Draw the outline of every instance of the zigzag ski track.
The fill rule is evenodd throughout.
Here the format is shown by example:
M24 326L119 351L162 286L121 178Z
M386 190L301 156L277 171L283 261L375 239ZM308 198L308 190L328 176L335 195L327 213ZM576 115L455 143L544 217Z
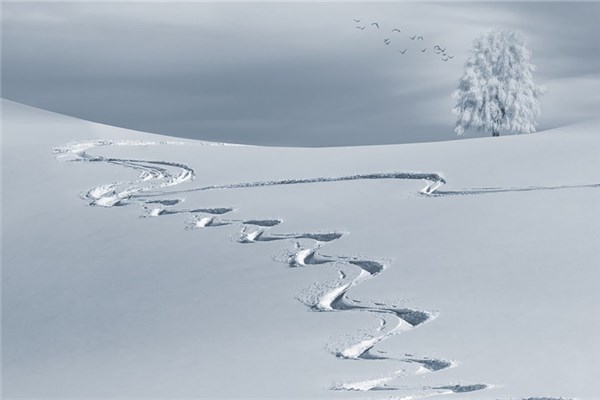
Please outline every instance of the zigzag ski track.
M244 244L255 245L266 242L284 241L293 245L282 260L291 268L321 267L335 268L340 275L337 281L324 283L317 282L298 298L313 312L367 313L378 317L379 326L360 340L332 349L333 355L342 360L357 360L365 362L395 361L400 366L417 365L418 369L411 374L436 373L459 366L457 361L409 354L394 356L377 349L377 345L389 337L417 328L435 319L437 314L431 311L391 305L381 302L371 302L350 297L352 290L385 272L392 262L375 258L322 254L321 249L329 243L342 239L348 232L334 230L317 232L271 233L270 229L283 223L279 218L244 218L228 219L223 216L233 211L231 207L172 209L186 200L180 196L190 192L305 184L322 184L347 181L394 179L427 181L426 185L418 194L430 197L500 193L510 191L550 190L575 188L570 186L511 188L480 188L457 191L445 191L437 190L447 182L440 173L406 172L383 172L343 176L251 182L206 186L182 190L169 190L169 188L194 180L196 175L193 169L185 164L167 161L109 158L87 154L94 148L110 146L138 146L183 145L179 142L125 141L98 140L74 143L53 149L57 157L74 162L104 163L138 171L138 179L108 183L92 188L79 195L91 206L112 207L136 204L144 210L144 217L154 217L177 214L189 216L185 229L198 229L231 225L237 226L240 232L237 241ZM433 396L473 392L491 388L489 383L453 383L430 386L407 387L393 383L401 380L408 373L402 368L387 376L345 382L331 386L332 390L397 392L407 399L415 399ZM600 185L584 185L577 188L600 187Z

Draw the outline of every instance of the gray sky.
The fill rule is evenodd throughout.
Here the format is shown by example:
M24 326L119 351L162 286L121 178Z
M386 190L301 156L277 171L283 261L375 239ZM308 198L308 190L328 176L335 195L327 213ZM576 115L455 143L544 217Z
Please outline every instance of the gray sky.
M520 29L528 40L538 72L535 80L550 89L542 104L541 130L591 117L600 110L600 28L600 3L322 3L72 3L2 3L2 97L98 122L169 135L221 141L274 145L315 146L400 143L454 139L451 91L455 88L474 36L494 26ZM445 63L431 52L433 44L440 44L456 57ZM408 35L424 35L424 41L410 41ZM376 21L381 25L380 31L369 25ZM382 41L389 36L393 40L388 47ZM403 33L390 32L397 26ZM366 25L364 32L354 28ZM408 48L403 56L397 51Z

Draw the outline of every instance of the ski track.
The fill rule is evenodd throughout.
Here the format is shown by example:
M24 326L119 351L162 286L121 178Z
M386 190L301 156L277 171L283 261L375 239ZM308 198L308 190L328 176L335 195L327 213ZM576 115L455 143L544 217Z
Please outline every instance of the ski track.
M387 180L391 179L402 180L422 180L429 183L418 193L425 195L432 195L442 185L446 183L445 179L441 174L435 173L411 172L379 172L381 173L360 174L332 177L323 177L296 179L288 179L250 182L206 186L171 192L170 194L179 194L190 193L200 191L206 191L230 189L250 188L274 186L337 182L364 180ZM161 192L151 196L162 196Z
M115 182L95 187L80 195L91 206L112 207L136 204L144 210L143 218L182 214L191 216L184 229L200 229L234 224L242 229L236 242L244 244L278 241L291 241L294 245L293 250L286 252L282 260L291 268L327 265L337 268L338 278L335 282L317 283L309 288L304 298L298 298L313 312L340 312L369 313L377 316L379 326L364 337L332 351L335 356L341 359L368 361L393 360L405 364L416 364L419 368L413 374L434 373L458 366L457 361L428 357L418 357L411 354L391 356L386 352L376 349L377 345L387 338L418 327L438 316L430 311L350 298L349 293L352 289L383 273L391 262L365 257L323 255L319 250L327 243L342 239L347 232L336 231L285 233L271 233L269 229L282 223L281 219L223 219L219 217L235 210L230 207L183 209L170 209L185 201L180 198L162 198L198 191L203 191L362 180L400 179L405 180L423 180L428 183L418 194L431 197L581 188L598 188L600 184L571 186L536 186L520 188L478 188L455 191L441 191L437 189L447 181L440 173L406 172L392 172L350 175L346 176L249 182L199 187L183 190L163 190L195 179L194 170L185 164L175 162L111 158L89 155L87 151L98 147L121 146L184 145L180 141L92 140L72 143L53 149L58 158L73 162L103 163L131 169L139 173L138 179ZM494 387L488 384L455 384L432 386L406 387L391 384L406 374L403 369L386 376L347 382L331 386L331 390L360 391L396 391L406 393L401 399L409 400L439 395L473 392ZM202 145L225 145L220 143L201 142Z

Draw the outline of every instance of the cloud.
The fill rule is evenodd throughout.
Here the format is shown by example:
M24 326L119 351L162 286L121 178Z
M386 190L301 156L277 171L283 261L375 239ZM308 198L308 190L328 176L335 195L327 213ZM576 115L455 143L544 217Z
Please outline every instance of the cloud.
M474 36L494 25L523 30L533 49L541 83L585 76L595 81L600 56L594 38L598 36L596 3L442 3L438 4L394 3L143 3L4 3L2 21L2 96L32 105L104 123L178 136L257 144L309 146L397 143L454 139L450 92L454 89ZM561 95L544 105L551 118L541 117L542 128L558 123L553 109L565 113L570 109ZM451 62L441 62L430 50L438 42L456 56ZM410 41L408 34L422 34L426 41ZM365 31L357 30L352 18L360 18ZM584 90L570 95L587 98L594 95ZM381 30L369 26L372 21L380 22ZM387 37L393 39L388 47L382 40ZM392 27L399 27L403 33L391 32ZM396 50L409 48L404 56ZM421 47L428 47L429 52L419 53ZM561 86L561 93L570 88Z

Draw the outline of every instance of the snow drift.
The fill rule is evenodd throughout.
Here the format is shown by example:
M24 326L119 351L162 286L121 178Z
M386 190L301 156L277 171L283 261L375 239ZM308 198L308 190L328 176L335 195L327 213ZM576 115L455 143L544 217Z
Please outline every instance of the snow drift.
M596 121L531 135L427 144L312 149L235 146L186 140L174 141L159 136L91 123L3 101L3 394L7 397L196 397L415 398L440 395L458 398L594 397L600 393L596 380L600 350L597 343L599 278L597 245L600 229L598 153L600 149Z

